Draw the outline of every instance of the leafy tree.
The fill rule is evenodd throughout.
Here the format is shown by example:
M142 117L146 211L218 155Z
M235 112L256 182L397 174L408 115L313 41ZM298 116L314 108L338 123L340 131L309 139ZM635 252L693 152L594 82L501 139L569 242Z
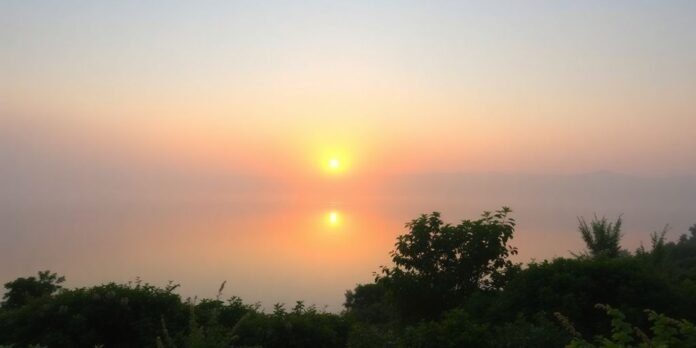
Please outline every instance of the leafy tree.
M608 221L606 217L598 218L595 215L589 225L583 217L578 218L579 224L578 228L582 237L585 242L590 255L594 257L617 257L620 253L620 240L622 236L621 230L622 222L620 215L614 223Z
M351 320L358 321L362 323L377 324L389 323L395 319L393 309L387 298L387 289L382 282L378 283L366 284L359 285L353 290L348 290L345 295L346 299L344 305L347 315Z
M517 249L508 244L514 234L515 220L508 216L511 210L505 207L495 212L484 212L479 220L464 220L457 225L445 224L437 212L422 216L406 224L409 232L398 237L392 255L393 267L382 267L382 274L377 276L377 281L385 286L395 301L396 306L402 319L413 321L436 318L446 310L461 304L466 297L477 291L491 291L500 290L520 267L508 259L512 255L517 254Z
M2 306L7 309L18 308L37 298L50 295L63 288L60 284L65 281L65 277L56 274L47 270L38 272L38 278L32 276L25 278L20 277L13 281L6 283L4 286L7 291L4 295Z

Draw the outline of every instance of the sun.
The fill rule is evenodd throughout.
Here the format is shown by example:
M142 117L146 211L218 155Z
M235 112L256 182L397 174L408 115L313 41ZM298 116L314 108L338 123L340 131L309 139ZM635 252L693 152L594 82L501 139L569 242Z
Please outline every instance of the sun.
M334 170L339 170L341 166L341 163L339 159L335 158L331 158L328 162L328 165L329 169Z
M339 225L341 221L341 217L339 212L332 210L326 215L326 220L329 226L331 226L335 227Z
M331 149L322 151L320 155L315 159L319 169L325 173L332 176L341 176L353 170L353 165L352 156L344 149Z

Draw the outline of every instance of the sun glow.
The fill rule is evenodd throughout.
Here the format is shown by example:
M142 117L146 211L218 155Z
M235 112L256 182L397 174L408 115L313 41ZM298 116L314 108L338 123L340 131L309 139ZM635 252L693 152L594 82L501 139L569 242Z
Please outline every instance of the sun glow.
M335 154L331 154L323 156L322 162L322 166L327 173L332 174L340 174L346 171L347 167L347 161L345 156L343 155L340 156Z
M340 225L341 219L339 212L332 210L326 215L326 220L329 226L335 227L336 226Z
M318 144L311 146L317 149L311 155L311 160L314 164L315 168L328 175L333 176L342 176L350 172L352 174L356 168L353 160L356 150L356 146L346 143L339 145L326 145Z

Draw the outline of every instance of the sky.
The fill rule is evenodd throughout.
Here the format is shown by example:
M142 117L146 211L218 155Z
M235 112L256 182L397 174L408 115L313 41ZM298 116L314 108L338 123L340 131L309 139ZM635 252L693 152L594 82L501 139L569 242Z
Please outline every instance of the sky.
M35 122L55 122L69 138L71 132L100 134L96 140L132 152L148 151L180 160L254 174L291 170L306 175L319 152L335 147L354 155L356 169L368 172L436 171L577 172L604 170L646 174L693 174L696 170L692 155L694 147L696 72L696 8L692 1L540 2L295 2L189 2L123 1L103 5L87 1L4 1L2 5L2 118L38 118Z
M307 282L317 281L309 254L336 259L326 264L343 270L339 281L326 280L321 290L346 288L369 278L386 256L405 221L419 213L434 210L449 212L452 220L474 217L481 211L516 202L529 251L520 253L525 260L563 255L581 246L574 238L575 216L594 213L635 217L631 248L667 222L684 232L696 207L696 135L696 3L689 1L133 1L112 2L7 0L0 3L0 210L0 243L5 249L0 262L13 265L0 274L2 282L40 267L61 266L82 283L134 277L139 272L160 280L165 265L183 244L198 246L181 258L190 262L190 273L178 265L168 275L198 285L228 276L243 278L239 272L211 266L230 261L223 256L199 263L190 261L233 239L248 247L296 245L301 252L258 264L251 254L242 258L276 281L255 286L273 289L291 274L272 269L284 263L296 265ZM321 243L269 232L252 239L227 230L271 231L284 222L291 231L313 230L311 219L324 223L333 211L362 235L336 245L351 245L340 252ZM51 245L64 240L66 250L89 244L95 251L117 242L127 243L108 254L118 258L132 244L143 248L130 266L114 261L97 262L92 271L79 267L93 254L51 251ZM161 251L154 262L146 252L163 241L162 229L172 230L171 251ZM341 293L310 298L337 306ZM182 226L189 226L203 241L192 245ZM546 243L532 242L533 238L557 233L559 239ZM359 250L371 250L359 263L347 257ZM330 160L341 161L339 170L327 167ZM20 254L23 249L37 250L36 256ZM276 296L269 292L259 300L272 301ZM253 296L254 285L239 290ZM99 239L85 231L101 230Z

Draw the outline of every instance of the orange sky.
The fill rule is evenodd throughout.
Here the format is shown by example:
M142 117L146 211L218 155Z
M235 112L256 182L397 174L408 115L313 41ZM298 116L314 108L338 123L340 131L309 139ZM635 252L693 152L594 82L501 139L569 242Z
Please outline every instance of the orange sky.
M351 158L353 173L448 172L490 172L580 173L603 170L650 175L696 174L693 158L696 92L693 7L686 2L662 6L616 3L594 12L592 5L563 3L544 6L442 3L438 5L331 4L309 2L300 7L287 4L203 4L194 7L179 3L151 12L149 6L130 2L93 7L77 4L37 6L31 2L3 4L2 69L0 110L3 119L36 118L38 123L49 123L54 137L78 136L136 157L145 154L205 170L212 167L259 175L292 174L294 178L313 175L323 153L337 148Z

